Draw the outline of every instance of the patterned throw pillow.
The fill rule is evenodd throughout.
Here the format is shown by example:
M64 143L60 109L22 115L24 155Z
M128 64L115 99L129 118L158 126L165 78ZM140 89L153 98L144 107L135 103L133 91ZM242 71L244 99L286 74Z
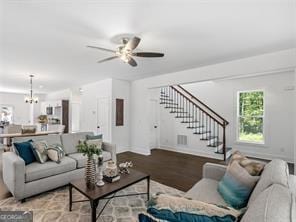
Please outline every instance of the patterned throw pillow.
M96 145L98 149L102 149L102 143L103 143L102 139L93 139L89 140L86 140L86 143L89 145Z
M49 145L47 149L47 154L49 159L57 163L60 163L62 158L65 156L65 153L61 145L59 144L51 144L53 145Z
M47 154L47 146L48 146L46 141L33 141L32 144L32 149L34 154L37 161L41 163L45 163L48 159Z
M221 180L218 185L218 191L223 198L226 203L237 209L241 209L247 205L249 197L255 186L260 177L258 176L252 176L245 168L240 165L238 161L232 161L232 163L228 166L225 174Z
M232 155L232 157L229 163L230 166L234 161L236 161L244 168L248 171L250 175L255 176L259 176L262 172L264 168L265 164L266 163L264 163L249 159L238 151L235 151Z

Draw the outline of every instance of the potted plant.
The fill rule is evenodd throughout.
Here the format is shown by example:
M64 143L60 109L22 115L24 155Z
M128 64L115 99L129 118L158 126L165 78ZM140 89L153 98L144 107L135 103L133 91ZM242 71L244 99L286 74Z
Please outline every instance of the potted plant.
M95 154L99 156L102 152L102 151L97 145L89 143L86 141L82 141L84 142L80 142L77 147L78 151L79 152L83 154L85 156L87 156L87 160L85 168L85 178L87 187L92 188L93 188L96 182L96 169L94 156Z

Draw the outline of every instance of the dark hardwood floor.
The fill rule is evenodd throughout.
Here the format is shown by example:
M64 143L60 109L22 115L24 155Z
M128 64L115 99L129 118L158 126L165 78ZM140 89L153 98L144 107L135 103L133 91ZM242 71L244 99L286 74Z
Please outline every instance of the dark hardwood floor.
M202 178L202 167L206 162L219 163L223 163L223 161L180 153L168 151L157 149L153 149L150 156L142 155L130 152L125 152L117 155L118 159L118 162L132 161L134 165L134 168L151 175L151 179L163 184L176 188L183 191L187 191L197 182Z

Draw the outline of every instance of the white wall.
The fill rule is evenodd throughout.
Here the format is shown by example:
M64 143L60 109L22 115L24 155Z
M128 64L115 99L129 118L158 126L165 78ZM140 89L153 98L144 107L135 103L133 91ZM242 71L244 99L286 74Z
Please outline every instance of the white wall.
M181 71L181 72L172 73L135 81L131 85L131 96L132 100L131 109L132 116L131 123L131 145L132 149L146 154L150 152L149 145L149 89L156 87L193 82L197 82L218 79L228 78L238 76L263 74L267 74L280 71L281 70L291 70L296 66L296 62L294 57L295 49L291 50L287 50L246 58L199 68Z
M33 124L35 123L37 118L40 114L40 101L44 100L44 95L36 95L39 99L39 103L37 104L28 104L24 102L24 94L0 92L0 104L9 105L13 106L14 108L14 123L16 124ZM31 108L33 105L33 113L31 109ZM33 114L33 117L31 117L31 114ZM34 122L32 123L32 118Z
M294 136L293 131L294 127L293 123L294 117L294 90L287 90L294 86L294 72L286 72L277 74L245 78L226 80L201 82L182 85L183 87L205 103L229 122L226 133L227 143L227 147L240 150L244 153L253 156L272 159L273 158L281 158L293 163ZM266 144L263 146L243 143L237 143L236 138L236 120L237 92L247 90L256 90L259 89L264 90L265 96L265 134ZM197 136L190 133L190 130L184 130L184 124L175 124L175 130L169 136L164 130L162 136L162 145L165 141L164 138L175 147L175 138L178 133L182 133L188 136L189 143L187 148L193 151L205 151L209 148L204 147L204 144L197 140ZM162 112L162 123L169 124L177 121L169 119L166 113Z
M112 79L112 143L113 143L117 145L117 151L120 152L126 151L130 149L130 82L121 80ZM116 126L116 101L117 97L119 99L123 99L124 101L124 125L122 126Z

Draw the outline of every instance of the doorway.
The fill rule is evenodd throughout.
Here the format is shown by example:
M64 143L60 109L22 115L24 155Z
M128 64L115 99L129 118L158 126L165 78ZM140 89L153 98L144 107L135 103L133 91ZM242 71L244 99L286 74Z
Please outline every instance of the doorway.
M97 134L102 134L103 136L103 140L107 142L111 142L111 110L111 102L109 97L101 97L103 98L98 98L97 103Z
M161 147L160 146L160 133L159 109L159 102L155 99L151 99L150 102L150 131L150 144L149 142L150 149L157 148Z

